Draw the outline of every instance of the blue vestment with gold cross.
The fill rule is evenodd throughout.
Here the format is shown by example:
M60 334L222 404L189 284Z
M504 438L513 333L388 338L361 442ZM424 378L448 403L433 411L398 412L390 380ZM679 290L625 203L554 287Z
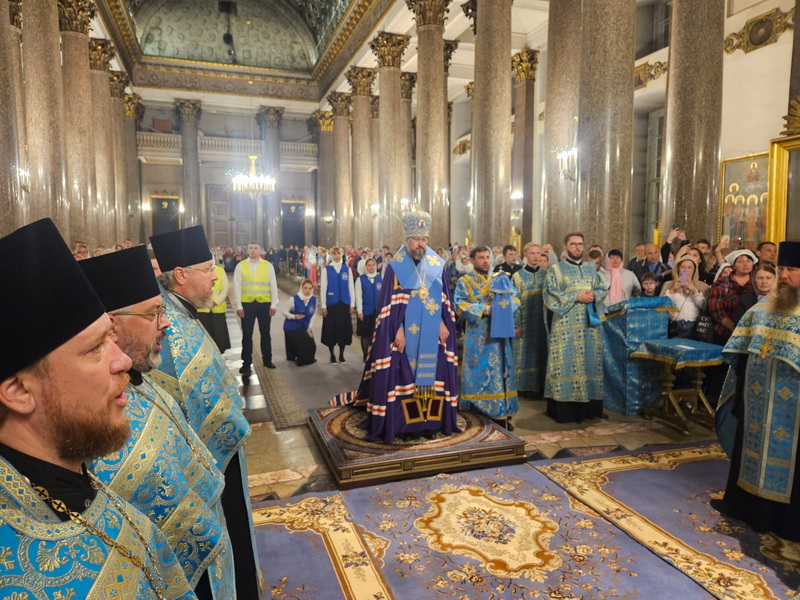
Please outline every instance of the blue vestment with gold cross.
M603 399L603 348L600 328L589 326L589 304L577 302L577 294L582 291L594 292L595 301L604 299L607 291L592 263L575 264L565 260L551 266L547 273L543 292L545 306L553 312L544 396L557 402L586 402Z
M458 402L455 315L442 259L429 247L418 265L402 247L385 269L374 334L361 384L353 398L357 405L365 405L367 409L367 439L392 442L397 435L439 430L446 435L459 431L456 423ZM405 335L405 348L401 352L395 344L397 333L402 328ZM442 323L448 333L445 344L440 343L439 339Z
M196 587L201 576L207 569L214 599L225 600L235 597L233 556L220 502L224 484L223 476L210 452L190 426L175 400L164 390L134 372L131 385L126 388L127 405L125 409L131 428L131 435L122 449L87 465L100 481L147 516L164 534L174 550L192 588Z
M32 599L37 598L103 600L110 598L156 600L157 595L142 569L134 564L118 550L106 544L100 537L90 534L84 525L71 521L63 521L10 463L0 456L0 598ZM197 600L173 551L163 534L148 518L122 499L116 499L125 515L104 492L98 492L94 500L81 514L90 525L103 532L118 544L128 548L150 568L155 578L160 575L167 600Z
M464 357L461 376L461 394L460 405L463 410L473 409L492 418L505 418L518 412L518 400L511 337L491 337L491 324L494 313L501 311L500 303L505 302L507 310L516 311L519 306L519 299L514 288L511 294L504 294L493 304L496 299L492 291L492 276L472 271L459 278L454 295L457 312L465 320ZM497 276L507 278L504 273ZM486 310L490 304L492 309Z
M796 486L800 424L800 307L788 312L776 311L769 301L755 305L742 317L722 353L732 365L721 398L720 411L730 401L738 406L733 410L740 422L742 451L732 458L733 468L738 466L738 487L757 497L785 504L792 503L800 507L800 498L792 497L792 488Z
M543 392L546 372L548 336L545 327L545 311L542 293L547 271L539 268L533 273L526 266L512 276L511 281L517 290L520 300L520 307L514 314L515 324L522 332L522 336L514 339L513 346L517 386L517 391Z

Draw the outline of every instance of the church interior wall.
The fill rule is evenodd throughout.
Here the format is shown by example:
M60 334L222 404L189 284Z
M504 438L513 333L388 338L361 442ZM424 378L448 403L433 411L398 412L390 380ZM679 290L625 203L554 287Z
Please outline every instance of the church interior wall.
M633 155L631 192L631 213L629 217L630 239L633 244L650 240L652 234L645 231L645 214L647 183L647 154L649 113L634 113Z

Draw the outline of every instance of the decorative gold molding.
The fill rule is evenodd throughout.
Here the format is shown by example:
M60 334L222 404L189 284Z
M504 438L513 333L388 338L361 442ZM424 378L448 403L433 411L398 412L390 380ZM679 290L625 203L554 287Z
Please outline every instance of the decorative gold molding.
M449 11L448 6L452 0L406 0L407 7L414 13L417 27L428 26L437 26L444 27L445 17Z
M525 81L535 81L536 75L536 71L538 64L539 51L524 48L512 57L512 67L515 72L515 79L516 83L521 83Z
M448 125L452 125L452 118L453 114L454 104L453 102L448 102L447 105L448 121Z
M96 14L96 6L93 0L58 0L59 20L59 27L61 32L65 31L81 33L88 36L90 31L90 25Z
M125 88L130 84L130 79L125 71L111 71L109 79L111 97L121 99L125 99Z
M316 123L319 132L331 132L334 130L333 117L332 111L322 111L318 110L311 114L311 119Z
M467 97L471 100L473 99L474 93L474 82L470 82L464 86L466 91Z
M375 54L378 61L379 68L400 68L402 56L410 40L410 36L382 31L368 44Z
M788 114L783 117L785 124L785 129L781 133L782 136L793 136L800 135L800 96L791 99L789 103Z
M353 66L344 74L351 87L352 96L371 96L376 73L375 69Z
M89 43L89 49L90 69L100 71L110 71L110 63L116 54L115 49L110 40L95 38L90 38Z
M138 121L142 120L144 116L144 107L141 98L137 93L133 93L131 94L126 94L124 98L125 102L125 116L129 118L133 118Z
M332 107L334 117L346 117L350 115L351 98L349 94L338 92L331 92L327 98Z
M278 129L283 115L286 109L282 107L261 106L256 115L256 121L261 126L268 129Z
M781 35L789 28L794 27L794 7L784 14L778 7L748 20L740 31L729 34L724 41L724 50L726 54L731 54L740 49L747 53L777 42Z
M448 73L450 68L453 55L459 44L459 40L444 40L444 69L445 73Z
M462 9L466 17L472 21L473 34L477 34L477 0L469 0L462 5Z
M768 201L766 238L776 244L786 239L788 204L790 198L797 203L796 193L790 193L789 181L790 177L789 162L790 154L800 152L800 135L775 139L770 141L769 163ZM797 189L795 184L791 190Z
M645 88L649 82L659 78L668 72L669 61L659 62L651 64L647 62L639 65L634 68L634 91Z
M175 103L180 115L182 122L192 122L200 120L202 113L202 104L200 100L180 99L176 99Z
M20 30L22 26L22 0L9 0L9 9L10 25Z
M453 155L460 156L469 153L471 150L471 138L466 138L457 143L453 149Z
M325 73L337 57L346 43L351 37L357 26L368 11L376 4L376 0L353 0L351 4L354 4L349 12L349 16L345 21L340 23L333 35L330 37L327 45L321 53L321 59L315 67L313 71L315 79L319 80Z
M404 99L411 100L413 95L413 91L415 87L417 79L417 74L409 72L401 72L401 98Z
M371 100L371 118L375 119L379 119L379 108L380 100L379 96L373 96Z

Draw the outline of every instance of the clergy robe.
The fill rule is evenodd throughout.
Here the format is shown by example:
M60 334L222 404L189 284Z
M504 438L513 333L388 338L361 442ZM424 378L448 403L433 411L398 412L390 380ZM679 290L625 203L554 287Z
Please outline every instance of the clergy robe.
M753 307L742 317L722 352L731 365L721 397L718 415L729 409L737 420L729 475L723 503L725 514L747 522L760 532L770 531L787 540L800 542L800 476L798 472L798 442L800 431L800 306L789 312L777 312L769 300Z
M539 267L534 270L527 266L512 275L512 283L517 290L520 300L520 307L515 313L515 327L522 329L522 336L513 340L513 348L518 391L532 392L536 395L543 393L547 359L547 333L545 329L545 311L542 293L547 272Z
M596 301L605 298L606 291L592 262L576 264L566 259L550 267L545 279L544 294L544 305L553 312L544 394L548 401L548 415L560 422L574 422L602 415L603 384L603 349L600 327L589 327L589 305L576 301L579 291L593 291Z
M513 353L510 338L492 338L490 334L491 315L487 308L493 301L493 295L491 291L492 277L475 271L466 274L458 280L454 296L458 314L465 319L464 362L462 366L460 406L462 410L473 409L492 418L503 419L518 412L518 403ZM514 311L519 308L519 298L514 291L511 306Z
M243 400L238 392L237 383L227 366L214 341L197 318L197 311L189 302L170 292L162 291L162 298L167 317L172 325L166 332L161 367L144 375L169 393L179 404L191 426L211 452L225 476L225 487L222 497L222 505L235 560L237 594L241 599L258 597L261 581L253 532L246 467L242 447L251 430L243 414Z
M92 600L105 600L112 596L129 599L156 600L157 596L143 571L118 551L87 531L83 525L69 521L63 521L8 461L0 455L0 503L3 507L0 523L0 595L4 598L55 598L59 597ZM197 600L165 536L149 519L121 498L116 499L128 518L102 490L81 514L92 525L120 544L130 549L150 567L150 557L135 530L141 533L164 583L166 599Z
M210 592L216 600L225 600L235 597L233 555L224 521L220 499L224 485L223 476L210 452L189 425L180 408L171 396L137 372L131 371L131 384L125 390L128 403L125 409L131 428L131 434L125 446L116 452L94 461L87 466L102 482L148 517L164 534L174 550L192 588L196 588L203 574L208 571L207 582L203 582L202 587L212 586Z
M380 307L361 385L353 398L356 405L366 406L368 417L366 424L367 439L391 442L399 434L441 430L445 436L460 431L457 426L457 410L458 402L455 315L442 259L429 247L424 258L417 265L402 247L386 267L379 302ZM402 353L394 345L395 336L402 326L406 339L406 349ZM429 387L433 384L433 398L421 398L416 385ZM449 335L444 345L438 342L440 323L444 323ZM426 299L421 299L420 292L423 283L429 294Z

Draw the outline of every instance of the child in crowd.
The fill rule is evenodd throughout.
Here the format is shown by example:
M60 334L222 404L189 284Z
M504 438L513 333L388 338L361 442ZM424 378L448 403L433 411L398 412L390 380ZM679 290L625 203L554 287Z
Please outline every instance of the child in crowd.
M658 287L659 277L655 273L647 271L641 277L642 296L647 297L653 297L657 295L656 291Z

